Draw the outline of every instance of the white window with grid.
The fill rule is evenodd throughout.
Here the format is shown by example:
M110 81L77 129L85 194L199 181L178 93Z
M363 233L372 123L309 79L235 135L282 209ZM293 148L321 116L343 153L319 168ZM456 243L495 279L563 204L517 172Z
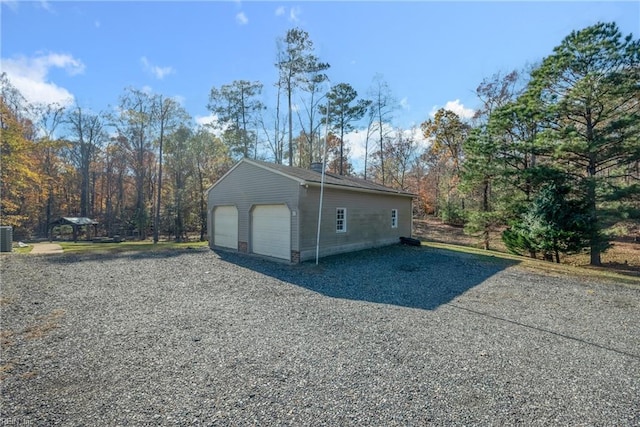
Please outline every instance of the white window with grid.
M336 208L336 232L338 233L342 233L346 232L347 227L346 216L346 208Z
M398 210L396 209L392 209L391 212L391 227L393 228L397 228L398 226Z

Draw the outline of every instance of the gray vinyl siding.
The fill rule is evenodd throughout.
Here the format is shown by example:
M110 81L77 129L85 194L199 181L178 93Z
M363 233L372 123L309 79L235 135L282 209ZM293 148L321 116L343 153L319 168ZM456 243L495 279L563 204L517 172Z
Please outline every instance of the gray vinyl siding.
M412 201L411 197L349 191L325 188L323 206L320 245L320 252L321 256L385 245L398 242L400 236L411 237L412 217ZM300 245L301 259L305 260L315 257L319 200L320 190L317 186L301 190L299 214L300 228ZM336 208L345 208L347 212L346 232L341 233L336 232ZM392 228L391 218L391 209L398 209L398 228Z
M238 208L238 241L249 243L251 208L256 205L273 204L287 204L291 212L291 250L299 251L298 238L298 198L300 185L297 181L259 167L245 163L241 163L209 191L208 196L209 221L211 221L212 211L216 206L233 205ZM209 235L211 246L213 240L210 230ZM208 229L212 230L211 223Z
M238 164L208 191L208 204L209 238L212 246L214 227L212 220L213 210L218 206L236 206L238 213L238 243L246 243L244 250L252 252L250 231L252 208L257 205L286 204L291 212L291 252L298 252L300 260L307 260L315 258L320 188L315 184L296 177L283 175L286 171L280 171L248 161ZM373 192L369 189L345 189L326 186L324 194L320 248L320 256L324 256L396 243L401 236L411 237L412 221L412 196L407 194L401 195ZM336 232L336 208L346 208L346 232ZM398 227L393 229L391 213L395 209L398 213Z

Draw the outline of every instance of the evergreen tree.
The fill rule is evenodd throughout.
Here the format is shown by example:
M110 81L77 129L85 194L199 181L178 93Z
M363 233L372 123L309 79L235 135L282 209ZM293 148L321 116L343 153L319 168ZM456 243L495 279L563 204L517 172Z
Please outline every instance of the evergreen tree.
M339 169L338 173L341 175L348 174L343 167L345 161L344 134L356 129L353 123L361 119L366 112L371 102L363 99L356 100L358 95L356 90L350 85L345 83L341 83L332 87L330 91L327 95L327 104L319 107L323 117L323 124L327 119L330 127L334 130L335 134L339 139Z
M528 94L538 101L544 114L544 131L540 136L552 149L554 162L573 180L573 187L581 193L577 196L583 199L589 211L590 264L595 266L601 263L601 253L607 246L601 213L605 203L626 194L626 198L638 191L623 191L628 182L624 178L630 166L640 160L638 124L640 120L639 84L640 78L640 40L634 40L631 35L623 37L615 23L600 23L582 30L573 32L563 40L533 73Z
M521 255L526 251L534 258L537 253L541 253L545 260L560 262L560 253L566 254L577 253L589 246L590 227L588 207L583 201L570 199L570 190L567 186L552 182L542 188L530 206L530 210L523 215L503 233L503 240L508 249L512 252Z

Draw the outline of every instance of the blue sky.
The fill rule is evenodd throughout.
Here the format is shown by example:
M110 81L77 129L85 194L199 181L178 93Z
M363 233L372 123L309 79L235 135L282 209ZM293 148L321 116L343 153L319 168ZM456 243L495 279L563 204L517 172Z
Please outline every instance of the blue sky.
M284 36L288 28L300 27L309 33L320 59L332 65L328 73L332 83L348 83L365 96L375 74L381 74L402 106L395 114L394 125L405 128L421 124L437 107L447 106L461 114L468 114L479 104L473 92L482 79L500 71L507 72L541 60L572 31L602 21L615 21L624 34L633 33L636 39L640 33L640 2L514 2L430 2L352 1L294 2L272 1L123 2L107 1L99 2L11 1L1 0L1 67L29 100L48 102L66 99L97 112L113 108L126 87L145 89L177 98L192 116L202 121L209 113L206 107L210 89L240 79L261 81L265 86L264 100L269 107L275 104L271 87L278 77L275 66L276 38Z

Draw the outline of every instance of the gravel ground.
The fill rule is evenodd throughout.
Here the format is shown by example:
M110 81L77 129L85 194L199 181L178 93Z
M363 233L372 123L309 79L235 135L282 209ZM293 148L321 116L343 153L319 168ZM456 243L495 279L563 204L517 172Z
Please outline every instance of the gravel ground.
M149 254L24 256L12 254L0 258L2 279L2 354L0 360L2 394L1 425L136 425L589 425L640 425L640 289L578 278L536 274L507 261L431 249L396 246L321 260L321 264L287 265L235 254L199 249Z

